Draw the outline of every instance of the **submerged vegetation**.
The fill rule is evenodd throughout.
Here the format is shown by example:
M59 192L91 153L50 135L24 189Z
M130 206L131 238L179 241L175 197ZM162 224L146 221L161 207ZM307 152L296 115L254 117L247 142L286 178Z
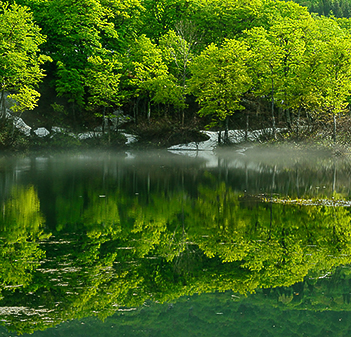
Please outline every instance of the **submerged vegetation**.
M182 128L200 117L200 123L196 123L196 130L206 126L217 130L271 128L271 136L277 139L277 130L283 128L290 139L316 138L349 144L349 135L343 132L350 122L349 109L351 74L351 22L347 15L348 1L309 1L303 2L263 0L250 1L194 0L113 0L109 1L97 0L71 1L20 0L1 4L0 19L2 28L0 32L2 56L0 66L2 79L1 96L1 118L7 118L9 107L14 115L20 114L29 125L46 127L49 131L53 126L67 127L71 130L90 130L100 125L103 133L114 123L126 123L135 129L140 122L156 128L164 119ZM17 142L0 143L8 147Z

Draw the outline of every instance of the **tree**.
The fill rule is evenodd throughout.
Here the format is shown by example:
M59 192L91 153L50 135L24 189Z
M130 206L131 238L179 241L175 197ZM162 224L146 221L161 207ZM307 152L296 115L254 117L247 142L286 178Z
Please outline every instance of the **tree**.
M256 95L262 95L266 94L271 99L272 133L273 137L276 138L275 106L275 95L277 83L280 79L279 72L281 70L282 52L279 46L270 41L268 32L262 27L256 27L246 33L248 34L248 40L254 54L252 66L255 81L255 85L254 87Z
M312 19L308 17L306 20L298 20L287 18L282 18L278 21L274 22L270 28L256 27L246 32L247 39L252 49L255 54L255 58L252 63L252 68L255 75L255 91L256 95L270 97L271 102L272 132L274 138L276 138L275 107L277 105L285 110L287 125L291 130L291 120L290 109L296 109L296 100L304 94L301 91L303 88L297 84L301 79L301 72L304 66L306 45L309 37L308 28L314 25Z
M103 54L107 49L113 50L110 45L119 38L111 18L113 17L112 12L109 7L104 7L100 1L94 0L79 1L67 0L62 1L55 0L44 2L40 6L36 6L36 17L44 33L51 38L43 45L43 52L53 57L54 63L50 72L53 79L52 83L55 87L58 95L66 97L71 105L73 118L75 121L77 110L82 110L86 103L85 76L85 71L89 66L89 57L95 57Z
M185 115L184 110L186 106L186 100L187 88L186 84L189 77L190 76L189 65L193 58L193 51L197 44L196 29L194 25L190 22L185 22L181 21L176 27L177 32L171 30L160 39L160 46L166 55L165 58L168 59L170 73L174 75L181 89L183 100L183 105L180 104L182 125L184 125Z
M103 132L105 123L106 111L109 108L119 106L121 101L120 84L120 79L121 75L120 70L122 66L115 54L110 53L103 58L99 56L91 57L88 58L88 67L85 73L85 84L90 95L88 102L92 109L99 107L103 107ZM117 116L108 115L108 118Z
M117 33L117 39L105 34L102 35L103 46L107 47L119 53L123 53L128 49L139 33L138 28L142 19L141 15L145 8L141 5L140 0L99 0L100 4L107 10L109 14L108 18L109 22L113 23L115 32Z
M226 121L225 131L225 138L228 139L228 117L234 114L235 111L243 109L241 102L242 96L251 88L252 80L249 71L248 64L249 60L252 56L252 52L249 51L246 43L235 40L227 40L220 48L212 44L205 49L192 63L190 69L192 73L192 77L189 82L190 91L196 96L196 100L200 104L201 108L199 112L200 116L212 116L212 123L209 125L214 125L220 122Z
M184 102L182 94L182 88L178 85L176 83L175 77L170 73L167 65L164 59L162 51L158 46L152 43L150 39L143 35L135 41L135 43L126 57L127 58L126 62L128 66L127 71L129 79L128 83L134 87L134 93L137 97L141 95L147 95L148 104L147 115L148 120L150 120L151 114L151 102L165 104L171 104L177 106L182 106Z
M239 38L245 30L248 30L254 27L263 27L267 30L275 22L285 18L296 19L304 19L310 16L306 8L300 6L292 1L266 0L255 0L251 1L239 0L198 0L190 2L188 11L187 18L193 22L202 34L202 42L206 45L213 43L219 44L223 43L225 39Z
M322 93L322 98L321 103L323 108L333 115L333 139L336 143L336 118L339 113L343 112L348 104L347 99L351 93L351 40L346 37L333 37L322 46L320 57L321 57L320 70L320 80L318 83L318 87Z
M5 117L6 109L5 100L6 92L11 92L10 97L15 100L15 104L12 108L13 111L22 111L26 109L33 109L40 95L35 89L38 84L44 76L44 73L40 66L46 61L50 61L50 57L39 54L39 46L45 42L45 38L40 32L39 27L34 24L32 20L32 15L26 7L22 7L15 4L10 6L0 1L0 71L1 111L0 116Z
M188 0L142 0L141 3L144 8L144 11L141 16L139 24L139 35L143 34L155 42L158 42L162 35L166 34L169 30L174 29L175 25L183 19L189 5L190 1Z
M248 2L243 0L231 0L227 1L221 0L199 0L190 2L187 18L195 24L202 37L203 48L212 43L221 44L227 39L237 38L243 30L252 28L257 20L261 15L263 0L256 0Z

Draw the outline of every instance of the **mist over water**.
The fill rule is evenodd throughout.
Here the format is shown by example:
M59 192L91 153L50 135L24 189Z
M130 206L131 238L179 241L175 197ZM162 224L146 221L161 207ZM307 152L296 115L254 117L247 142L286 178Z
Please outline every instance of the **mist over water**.
M182 336L200 333L204 336L227 335L237 330L244 336L261 335L265 330L275 335L294 336L307 331L312 336L322 336L324 331L349 331L351 263L350 159L333 156L328 152L304 151L288 147L257 147L244 148L221 148L216 151L173 151L89 152L0 158L0 314L4 337L16 333L52 334L61 335L81 333L91 337L100 330L109 335L121 330L127 336ZM175 319L181 327L170 333L166 323ZM341 322L337 327L322 322Z

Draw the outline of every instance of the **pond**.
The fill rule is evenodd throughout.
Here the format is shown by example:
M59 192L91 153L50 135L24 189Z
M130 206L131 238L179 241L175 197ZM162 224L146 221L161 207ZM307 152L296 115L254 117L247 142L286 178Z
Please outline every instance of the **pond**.
M202 151L98 152L0 157L0 336L117 336L350 336L351 329L351 161L324 153L301 151L288 148L253 147L248 149L221 149L217 153Z

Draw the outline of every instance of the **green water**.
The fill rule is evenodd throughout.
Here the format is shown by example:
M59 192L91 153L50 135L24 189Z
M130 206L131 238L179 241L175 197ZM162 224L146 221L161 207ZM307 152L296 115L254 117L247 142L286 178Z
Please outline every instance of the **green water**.
M351 336L351 262L350 161L319 153L302 154L292 150L264 150L255 148L245 152L223 151L212 157L205 153L192 153L188 156L163 151L131 153L93 153L0 158L0 324L0 336L13 336L19 334L43 336Z

